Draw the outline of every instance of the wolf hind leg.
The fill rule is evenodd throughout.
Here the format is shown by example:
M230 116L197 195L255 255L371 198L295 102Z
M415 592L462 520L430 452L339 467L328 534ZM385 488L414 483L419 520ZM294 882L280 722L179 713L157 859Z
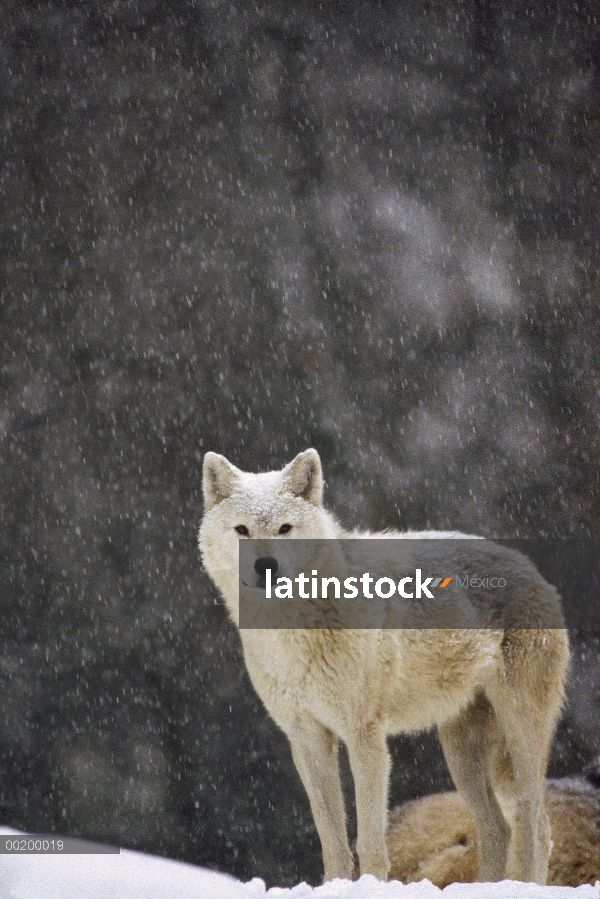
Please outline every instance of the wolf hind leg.
M544 799L545 774L552 729L542 716L532 711L528 716L518 716L505 707L500 710L499 718L505 732L506 745L514 777L513 782L511 836L508 852L506 875L507 879L546 884L551 846L551 835L549 819L546 811Z
M446 760L456 788L467 804L475 821L480 857L480 863L477 880L481 882L496 882L505 878L511 833L493 789L492 763L502 738L494 710L482 693L454 719L439 727L439 735Z
M504 669L498 678L486 685L486 694L493 707L505 740L514 778L512 829L506 874L510 879L546 884L551 846L551 832L544 801L545 775L550 748L563 697L563 687L569 656L568 636L563 629L523 629L506 631L502 645Z

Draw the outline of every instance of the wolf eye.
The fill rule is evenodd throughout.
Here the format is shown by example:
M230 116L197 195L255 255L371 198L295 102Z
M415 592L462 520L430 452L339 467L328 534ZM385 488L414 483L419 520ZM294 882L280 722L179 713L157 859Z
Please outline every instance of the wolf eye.
M286 523L281 526L279 530L279 534L285 534L291 531L292 527L292 525Z
M249 532L248 528L244 525L239 525L234 528L234 529L237 533L244 536L248 536Z

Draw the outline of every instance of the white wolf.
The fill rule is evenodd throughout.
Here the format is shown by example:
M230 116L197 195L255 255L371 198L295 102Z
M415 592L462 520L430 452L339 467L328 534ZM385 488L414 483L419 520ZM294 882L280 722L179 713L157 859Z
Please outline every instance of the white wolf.
M427 879L442 889L454 882L471 882L476 880L479 862L474 823L468 809L460 796L455 791L425 796L408 802L391 811L388 824L387 841L391 864L390 877L408 883ZM548 884L575 887L600 880L600 790L582 777L546 781L545 804L552 828L552 849L549 863Z
M545 883L551 843L550 828L543 802L544 780L550 744L561 705L569 651L557 593L524 557L516 556L522 563L513 602L523 607L537 610L525 628L451 630L333 629L241 629L246 666L254 686L270 714L289 738L295 764L307 792L322 846L325 879L352 877L353 868L338 768L338 740L346 743L355 786L358 836L357 847L361 871L386 881L390 867L386 844L389 762L386 735L437 727L453 781L473 814L480 850L479 881L495 881L508 878ZM257 538L256 571L250 570L243 577L247 592L264 591L264 561L286 550L285 538L355 538L372 534L346 534L322 504L323 479L319 454L313 448L300 454L281 471L258 474L243 473L219 454L206 453L203 471L205 514L198 537L205 568L220 590L232 620L239 626L239 539ZM360 575L366 568L346 550L343 560L346 574ZM463 536L439 532L381 534L393 538ZM539 609L545 610L546 629L539 628Z

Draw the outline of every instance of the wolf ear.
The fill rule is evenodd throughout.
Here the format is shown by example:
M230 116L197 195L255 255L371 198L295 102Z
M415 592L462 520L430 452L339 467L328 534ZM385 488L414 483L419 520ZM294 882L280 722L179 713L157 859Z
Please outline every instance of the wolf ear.
M216 505L231 495L241 472L223 456L212 452L207 452L204 457L203 468L203 490L204 502L206 511L210 511Z
M300 454L282 470L283 480L288 490L293 494L317 506L322 505L324 483L320 458L316 449L308 449Z

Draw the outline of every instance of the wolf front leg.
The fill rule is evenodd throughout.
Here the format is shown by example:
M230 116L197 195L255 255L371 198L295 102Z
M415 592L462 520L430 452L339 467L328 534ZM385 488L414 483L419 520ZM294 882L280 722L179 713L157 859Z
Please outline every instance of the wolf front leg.
M339 774L338 751L338 739L332 732L313 719L303 719L288 735L295 764L309 798L312 813L322 847L325 881L337 878L352 880L353 861L348 842L345 809Z
M386 841L388 795L390 762L385 732L378 722L361 728L354 735L348 746L349 759L355 786L357 818L357 848L361 874L371 874L383 881L387 881L390 867Z

